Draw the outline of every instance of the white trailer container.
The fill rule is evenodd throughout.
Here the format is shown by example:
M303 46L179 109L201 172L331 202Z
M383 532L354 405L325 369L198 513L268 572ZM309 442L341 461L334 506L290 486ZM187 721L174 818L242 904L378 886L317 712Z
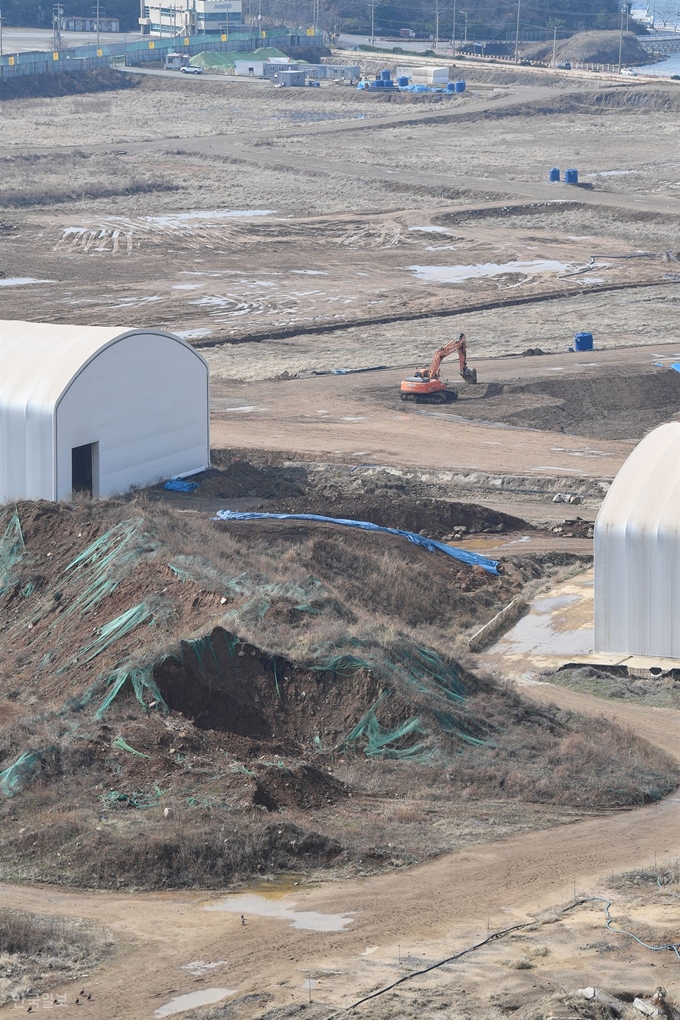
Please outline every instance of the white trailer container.
M408 77L413 84L424 84L445 86L449 80L449 67L419 66L401 66L396 68L396 77Z

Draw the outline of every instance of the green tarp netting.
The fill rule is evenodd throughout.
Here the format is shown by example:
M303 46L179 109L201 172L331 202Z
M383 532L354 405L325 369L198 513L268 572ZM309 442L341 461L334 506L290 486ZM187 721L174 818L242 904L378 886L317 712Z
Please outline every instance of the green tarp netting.
M146 551L153 551L153 546L147 543L145 548L140 548L139 542L132 542L144 522L140 519L123 521L114 526L93 542L63 570L65 585L78 587L79 592L64 610L64 615L86 612L96 607L103 599L114 591L129 567Z
M117 669L105 679L104 686L108 689L108 693L96 712L96 718L101 719L104 714L119 694L129 683L139 704L146 709L153 707L167 713L168 708L157 686L153 676L153 666L129 670L125 669ZM102 686L98 684L83 698L83 704L87 703L94 695L96 688Z
M14 582L13 577L14 568L23 556L25 545L18 512L16 510L9 515L9 520L4 519L0 520L0 571L0 594L8 590Z
M13 764L0 773L0 791L4 796L11 797L18 793L33 779L35 771L46 752L42 751L25 752Z

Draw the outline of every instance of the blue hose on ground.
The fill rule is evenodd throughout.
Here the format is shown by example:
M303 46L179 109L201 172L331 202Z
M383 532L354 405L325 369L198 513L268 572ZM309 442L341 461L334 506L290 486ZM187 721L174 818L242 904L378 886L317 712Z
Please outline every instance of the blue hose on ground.
M311 521L357 528L366 531L381 532L405 538L410 542L431 552L441 552L455 559L472 566L480 566L487 572L495 575L499 575L498 562L475 552L453 547L410 531L380 526L370 522L336 518L312 514L295 514L254 512L240 512L221 509L212 520L231 521L268 520L292 520Z

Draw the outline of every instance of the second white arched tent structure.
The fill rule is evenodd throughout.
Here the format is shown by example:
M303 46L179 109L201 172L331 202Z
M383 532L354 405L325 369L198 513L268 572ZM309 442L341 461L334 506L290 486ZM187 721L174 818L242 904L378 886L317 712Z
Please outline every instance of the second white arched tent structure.
M656 428L639 443L618 473L601 507L595 526L595 653L680 658L680 422L672 422Z
M205 359L180 337L158 330L40 324L0 320L0 502L33 499L64 500L78 490L105 497L172 477L186 476L208 468L210 461L209 434L209 377Z

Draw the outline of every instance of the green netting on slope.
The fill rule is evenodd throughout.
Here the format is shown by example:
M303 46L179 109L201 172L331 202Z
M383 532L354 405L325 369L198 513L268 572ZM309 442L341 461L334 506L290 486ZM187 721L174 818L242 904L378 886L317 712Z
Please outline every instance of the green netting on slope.
M395 728L388 729L381 726L375 710L392 694L388 691L382 693L374 704L350 732L340 745L340 749L356 746L360 741L365 745L361 748L367 756L387 759L429 761L436 753L436 748L423 741L401 747L397 746L400 741L413 735L426 736L426 732L421 726L419 717L412 717Z
M201 66L207 68L223 69L225 70L234 68L236 60L263 61L271 57L284 57L286 54L274 47L264 47L252 52L215 52L207 51L197 54L191 58L190 63L194 66Z
M34 752L25 752L13 764L0 773L0 791L4 796L11 797L22 791L25 786L33 779L35 772L46 752L42 750Z
M169 711L168 707L162 696L154 679L152 665L142 668L129 670L123 669L116 670L108 676L104 682L104 686L108 689L108 693L95 713L96 719L101 719L107 710L129 682L140 705L147 710L153 707L165 713ZM97 689L101 690L101 684L96 684L87 693L81 703L83 707L94 695Z
M317 613L337 602L318 579L310 575L301 582L297 581L273 582L266 576L248 570L232 577L217 569L211 561L201 557L178 555L168 566L181 580L192 581L219 592L232 601L239 600L239 606L228 610L225 615L232 618L245 615L254 615L261 619L275 601L283 600L293 603L293 607L299 611Z
M80 591L65 608L62 615L66 616L76 613L84 613L96 607L104 598L112 593L126 572L125 568L131 566L144 552L153 551L148 542L143 546L133 540L140 530L143 519L121 521L94 541L63 570L65 585L77 587Z
M395 647L378 654L367 654L364 660L374 674L389 681L389 686L339 745L343 748L352 747L360 749L369 757L403 759L422 762L430 761L445 752L445 742L452 749L458 741L481 744L487 742L488 728L467 708L465 686L454 668L431 649ZM402 704L409 705L414 712L405 719L391 720L388 700L397 694ZM383 711L389 720L381 723Z
M142 602L126 611L102 626L96 638L88 645L80 649L77 658L85 663L89 662L110 647L114 643L127 635L135 628L146 621L153 618L153 613L146 603Z
M16 509L11 513L0 538L0 595L8 590L13 584L13 574L14 568L21 559L25 550L25 545L19 516Z

